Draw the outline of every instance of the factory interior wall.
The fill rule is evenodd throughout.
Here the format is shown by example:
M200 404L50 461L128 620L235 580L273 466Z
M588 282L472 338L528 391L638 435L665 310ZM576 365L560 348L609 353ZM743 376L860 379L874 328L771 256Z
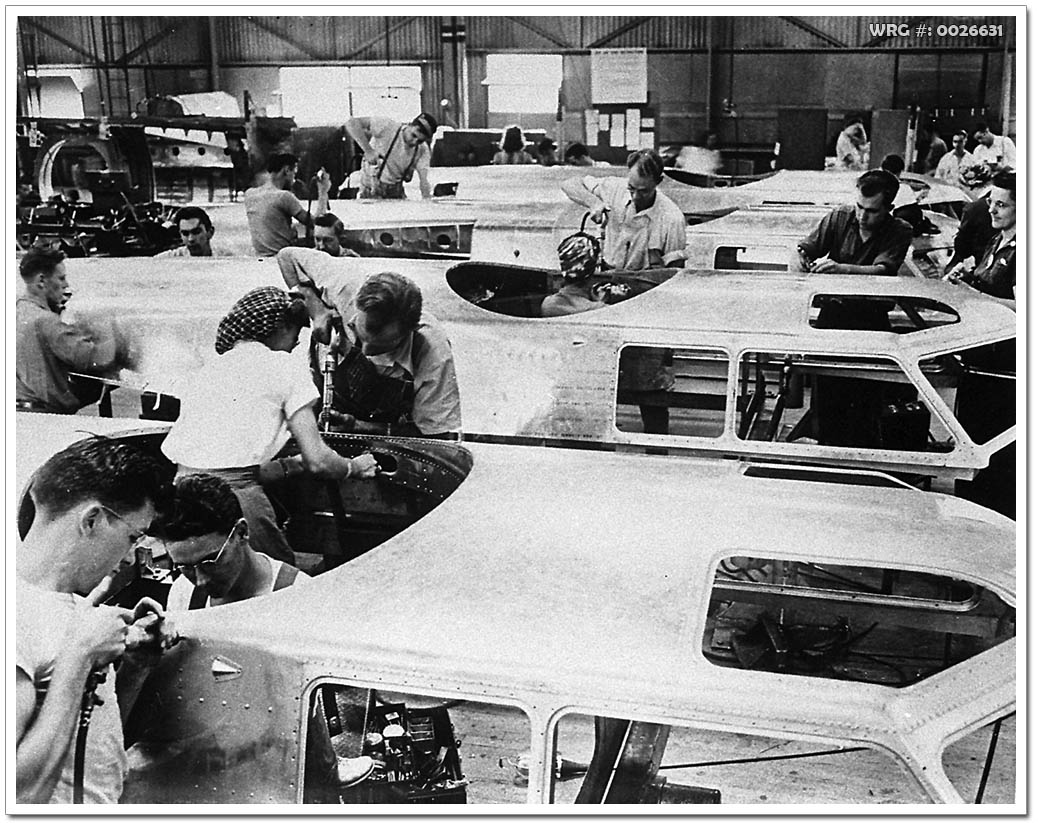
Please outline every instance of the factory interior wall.
M712 75L712 117L721 145L766 145L776 140L778 108L788 106L826 108L829 113L830 133L846 112L913 106L947 109L941 117L942 130L969 126L983 104L997 132L1000 127L1003 55L999 53L902 53L899 57L889 52L745 52L715 52ZM689 143L707 128L707 54L649 53L648 80L650 106L656 110L658 143ZM592 108L589 55L565 54L563 62L563 135L558 135L555 114L492 113L487 110L484 54L470 51L467 57L470 128L496 128L518 121L527 128L544 128L562 144L583 139L585 109ZM210 90L208 66L131 67L126 75L115 69L103 90L113 87L107 113L119 116L131 112L146 95L180 94ZM246 89L257 107L270 116L280 116L277 66L221 66L219 86L240 101ZM452 89L446 87L447 74L436 61L424 61L422 106L447 125L459 119ZM95 117L102 113L95 70L70 65L83 93L86 116ZM736 103L736 116L725 116L720 105L725 98ZM1015 111L1010 110L1010 135L1015 134ZM442 97L453 101L449 109L440 106ZM985 59L988 71L979 71Z

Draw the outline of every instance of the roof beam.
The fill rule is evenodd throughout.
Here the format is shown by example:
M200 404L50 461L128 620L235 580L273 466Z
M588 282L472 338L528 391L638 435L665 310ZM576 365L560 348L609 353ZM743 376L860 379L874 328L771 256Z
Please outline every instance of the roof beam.
M102 61L96 54L68 40L45 27L32 18L26 17L22 17L18 21L27 25L44 35L52 39L87 59L94 64L100 64Z
M621 26L617 29L592 43L586 48L591 49L600 48L620 36L638 27L651 20L651 17L639 17Z
M356 58L365 51L384 40L392 34L417 20L417 17L412 16L404 18L391 25L388 29L370 38L352 51L352 52L342 58L345 61Z
M122 65L129 64L134 58L162 40L165 39L177 31L178 25L175 23L169 25L130 51L127 52L115 61L115 65Z
M550 32L531 22L527 18L509 16L504 19L517 24L542 37L557 46L567 49L573 49L572 44L559 38Z
M830 45L840 48L847 48L849 45L820 30L797 17L786 16L780 18L793 26L802 30L826 42Z
M327 55L317 53L306 44L302 43L280 31L274 26L263 21L259 18L250 16L243 18L253 25L270 34L285 43L295 48L315 61L322 61L328 59Z

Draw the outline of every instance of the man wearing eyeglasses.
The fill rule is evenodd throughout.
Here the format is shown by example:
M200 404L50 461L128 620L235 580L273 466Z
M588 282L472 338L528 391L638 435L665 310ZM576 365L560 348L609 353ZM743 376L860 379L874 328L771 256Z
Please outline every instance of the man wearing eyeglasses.
M168 515L158 520L148 534L161 542L180 575L172 585L167 602L167 611L206 608L266 595L310 578L297 568L255 551L249 543L248 527L238 500L230 486L220 478L206 474L183 475L176 481L174 499ZM315 726L325 737L326 746L308 757L308 763L320 756L320 765L338 786L354 785L369 776L375 767L372 758L365 756L353 758L335 757L325 726ZM311 740L308 749L315 745Z
M361 280L347 270L348 261L336 261L313 249L282 249L277 258L285 283L301 293L311 318L311 340L330 348L334 365L334 411L341 430L425 437L456 437L462 428L460 397L450 342L437 319L423 310L422 293L413 281L397 273L383 272ZM327 349L314 353L312 364L319 389L325 386L322 367L328 360Z
M72 803L77 798L74 759L77 724L87 684L103 677L94 692L102 702L95 706L89 725L81 784L82 803L119 803L126 771L122 722L151 666L174 639L166 630L160 605L146 598L132 610L104 606L110 574L143 535L168 493L169 475L155 460L123 442L95 437L72 445L50 458L34 475L29 492L34 512L17 552L15 681L17 799L19 803ZM121 658L117 679L111 664Z
M167 602L168 610L193 609L239 601L269 593L291 585L301 572L295 567L255 551L250 544L248 526L238 499L231 488L224 480L209 474L189 474L176 480L173 505L168 515L158 520L149 531L149 535L162 543L179 575L172 585Z

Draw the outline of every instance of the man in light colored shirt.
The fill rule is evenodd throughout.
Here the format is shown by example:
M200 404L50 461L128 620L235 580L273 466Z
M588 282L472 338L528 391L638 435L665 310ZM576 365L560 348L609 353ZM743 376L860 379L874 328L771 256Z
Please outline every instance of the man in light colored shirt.
M409 124L402 124L386 117L353 117L345 123L345 130L357 143L363 153L362 180L359 197L379 199L405 199L404 185L417 173L423 200L432 197L432 190L427 176L432 154L429 146L437 129L437 122L430 114L422 113Z
M183 245L158 254L156 258L200 257L222 257L231 256L231 252L218 247L214 248L211 243L215 230L208 214L198 206L186 206L178 210L174 220L183 243Z
M952 149L941 157L935 172L935 178L957 186L963 186L960 176L962 170L976 162L974 156L965 149L967 134L963 129L952 135Z
M654 150L644 149L630 154L627 160L629 171L626 179L606 177L567 178L562 184L562 190L571 200L589 209L594 222L601 224L605 221L604 261L608 268L636 270L669 266L684 267L686 240L686 221L679 207L656 189L663 178L663 161Z
M978 144L972 153L975 160L991 166L993 170L1008 169L1016 169L1016 151L1014 142L1007 136L996 136L991 132L989 126L982 121L975 126L974 137Z
M35 511L33 520L17 550L15 675L17 799L19 803L119 803L126 771L122 722L157 655L175 640L164 626L161 606L145 597L132 611L101 605L107 594L108 575L143 536L167 494L169 474L155 460L127 444L109 438L92 438L76 443L50 458L35 474L30 492ZM92 687L101 701L94 709L88 730L81 782L77 781L74 756L77 725L85 690ZM118 679L110 664L121 657Z
M462 426L460 398L450 342L438 320L422 310L422 295L417 285L407 278L391 272L374 275L362 281L345 270L343 261L336 261L313 249L284 249L277 258L287 286L300 289L312 320L311 339L326 345L330 343L336 358L335 401L347 430L408 434L428 437L458 435ZM358 351L380 376L405 385L405 390L376 409L353 407L358 392L343 383L340 370L346 356L355 357ZM327 353L320 352L314 365L319 371ZM385 384L383 398L393 390Z
M272 154L267 163L269 178L263 185L248 189L243 197L250 234L255 252L261 257L271 257L281 249L295 244L297 237L293 224L293 219L310 229L313 224L312 217L290 190L296 175L298 160L294 155L285 153Z

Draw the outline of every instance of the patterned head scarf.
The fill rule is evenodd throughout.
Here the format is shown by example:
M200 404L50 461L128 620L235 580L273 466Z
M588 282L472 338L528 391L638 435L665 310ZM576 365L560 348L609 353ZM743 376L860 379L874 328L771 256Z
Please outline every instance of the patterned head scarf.
M568 280L582 280L593 273L598 263L600 254L600 245L598 240L592 236L585 233L576 233L562 240L557 249L561 267L564 278Z
M239 299L219 323L215 345L216 352L221 355L232 349L236 343L242 340L261 341L277 330L293 301L286 291L268 285L252 290Z

